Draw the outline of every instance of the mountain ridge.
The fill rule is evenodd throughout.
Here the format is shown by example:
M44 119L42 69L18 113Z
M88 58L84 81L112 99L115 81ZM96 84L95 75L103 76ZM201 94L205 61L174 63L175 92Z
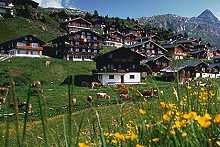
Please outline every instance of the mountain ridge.
M142 17L137 19L140 24L145 24L147 23L154 26L167 29L171 29L178 33L187 33L190 37L203 38L208 42L209 42L219 47L220 47L220 22L218 18L213 14L211 10L207 9L201 13L201 14L196 17L184 17L173 14L167 14L154 16L148 17Z

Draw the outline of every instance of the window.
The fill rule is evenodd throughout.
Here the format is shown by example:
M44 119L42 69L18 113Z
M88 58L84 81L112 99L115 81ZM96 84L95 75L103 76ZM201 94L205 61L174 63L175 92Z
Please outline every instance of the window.
M75 49L76 52L79 52L79 49Z
M130 79L135 79L135 75L130 75Z
M109 79L114 79L114 75L109 75Z
M94 53L97 53L97 50L94 50Z
M82 52L86 52L86 50L84 49L82 49Z

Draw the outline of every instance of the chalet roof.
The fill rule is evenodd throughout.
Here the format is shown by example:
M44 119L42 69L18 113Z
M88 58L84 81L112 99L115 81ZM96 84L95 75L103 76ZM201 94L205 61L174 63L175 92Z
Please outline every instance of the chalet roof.
M210 69L215 68L215 67L220 68L220 63L216 63L212 64L209 64L208 68Z
M215 47L209 47L208 50L211 51L220 51L220 49Z
M170 59L164 55L160 55L160 56L149 57L141 62L143 63L141 64L145 64L152 61L155 61L161 58L165 58L167 60L171 61L171 59Z
M141 60L145 59L146 57L143 55L131 50L130 48L122 47L117 49L116 49L101 55L100 55L95 58L95 61L99 60L97 59L108 57L109 54L118 54L122 51L127 51L125 52L131 53L135 56Z
M129 48L133 48L144 45L145 44L150 42L151 43L152 43L162 49L163 51L168 52L167 50L160 45L156 43L151 40L147 40L149 41L139 42L133 45L130 45Z
M26 37L30 37L34 38L40 42L42 44L47 44L45 42L36 37L32 35L27 35L18 37L15 38L10 40L0 43L0 45L6 44L12 42L13 41L17 41L21 39Z
M187 61L178 65L175 65L167 67L161 70L161 72L166 72L170 73L168 72L172 73L177 72L183 69L188 67L189 68L194 68L199 65L201 64L205 64L208 68L208 64L205 63L199 60L193 60L191 61Z
M84 32L89 32L96 35L97 36L103 39L106 38L96 32L89 29L84 29L76 32L71 32L70 35L72 35L80 33L86 31Z
M205 50L195 50L197 51L192 51L191 54L195 54L204 53L207 51Z
M176 47L180 47L186 50L186 48L181 44L165 44L161 46L166 49L171 49Z
M175 67L167 66L169 67L166 67L160 70L162 72L170 73L174 73L178 72L183 69L185 68L185 66L177 67L179 68Z
M72 19L68 21L65 21L64 24L66 23L73 22L77 20L81 20L87 23L88 24L92 25L92 23L81 17L77 17L79 18Z

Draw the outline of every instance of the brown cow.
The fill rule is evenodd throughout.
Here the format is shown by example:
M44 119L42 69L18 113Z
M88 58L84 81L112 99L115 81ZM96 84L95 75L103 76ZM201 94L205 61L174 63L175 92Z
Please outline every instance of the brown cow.
M92 81L91 86L92 89L97 88L102 86L102 84L97 82L93 82Z

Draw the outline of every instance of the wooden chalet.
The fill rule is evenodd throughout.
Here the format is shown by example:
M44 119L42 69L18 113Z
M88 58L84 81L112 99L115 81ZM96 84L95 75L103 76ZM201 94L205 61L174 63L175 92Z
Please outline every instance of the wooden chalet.
M162 55L160 56L150 57L141 61L142 70L140 71L142 71L142 75L154 74L158 74L161 70L169 66L171 60L164 55Z
M209 47L207 50L207 57L208 59L212 59L214 57L220 56L220 49L219 48Z
M132 33L128 33L130 34L126 34L124 37L124 44L127 45L133 45L138 42L136 41L138 37L134 34Z
M165 48L168 52L168 56L174 59L184 59L187 55L187 50L183 45L179 44L164 44L166 45L162 45L164 49Z
M108 46L119 48L123 46L124 42L124 35L121 33L117 31L113 31L115 32L111 32L106 35L106 38L105 45Z
M3 15L1 16L5 15L9 15L13 16L14 14L13 8L14 6L12 2L13 1L7 0L0 0L0 15Z
M220 63L220 56L216 56L212 58L215 64L216 63Z
M77 18L76 18L64 21L62 25L69 33L75 32L87 29L91 29L92 27L92 23L84 19L84 18L79 17Z
M168 51L165 49L160 45L150 40L147 40L149 41L134 44L134 45L129 46L129 48L130 48L134 51L144 55L148 57L157 56L163 55L167 55Z
M101 47L103 44L104 38L95 32L86 29L84 30L83 30L63 36L61 36L49 42L54 46L54 51L52 52L57 52L54 54L58 56L56 57L62 58L69 61L92 61L94 57L98 56L101 48Z
M112 84L140 84L141 82L140 62L140 61L144 59L145 57L133 51L128 48L123 47L109 52L105 54L99 56L95 59L96 63L96 71L94 71L94 74L101 83L101 84L105 85Z
M209 74L208 76L211 78L219 78L220 76L220 63L213 63L215 64L211 64L208 66Z
M38 3L33 0L12 0L15 6L16 5L28 5L32 7L33 8L38 8L39 4L40 3Z
M45 44L43 41L31 35L28 35L24 36L7 41L0 44L0 53L4 54L8 54L13 56L17 56L34 57L38 57L42 56L43 48Z
M195 50L197 51L192 50L194 51L190 52L191 57L192 57L196 59L206 59L207 57L207 51L205 50Z
M208 77L208 65L206 63L199 61L190 61L190 62L182 64L182 65L174 67L170 66L167 67L161 70L162 73L163 71L163 77L164 79L169 81L174 80L178 80L178 82L182 84L190 81L196 78L200 78L198 77L204 78Z

